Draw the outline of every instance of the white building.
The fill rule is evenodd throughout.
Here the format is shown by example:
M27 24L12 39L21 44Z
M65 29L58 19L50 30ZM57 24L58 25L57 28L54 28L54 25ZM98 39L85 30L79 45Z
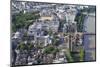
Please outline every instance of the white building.
M74 22L74 20L76 16L77 12L78 13L77 9L73 8L72 9L68 9L66 13L66 19L67 23L69 20L73 22Z
M13 39L21 39L21 37L22 37L20 32L16 32L12 38Z

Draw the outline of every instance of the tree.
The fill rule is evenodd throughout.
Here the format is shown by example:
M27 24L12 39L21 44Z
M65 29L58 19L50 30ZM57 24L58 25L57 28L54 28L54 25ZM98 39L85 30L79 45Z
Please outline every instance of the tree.
M46 47L44 51L44 53L48 54L52 53L53 50L54 52L54 47L50 46L48 47Z
M25 14L22 12L19 13L14 15L12 15L12 29L14 33L17 29L23 28L27 28L31 23L34 23L32 21L30 22L29 20L35 20L39 18L40 17L38 12L29 13L25 13Z
M45 48L44 53L48 54L52 54L50 53L55 54L57 52L59 52L59 49L54 47L55 46L49 46Z
M29 43L28 44L28 50L32 50L34 46L33 44Z
M82 49L80 49L80 61L83 61L84 59L84 50Z
M83 26L85 15L81 14L83 13L78 13L75 18L75 20L77 23L77 30L78 32L82 32L83 30Z
M26 49L26 45L22 42L18 45L17 49L21 50L25 50Z
M59 38L56 33L55 35L54 33L53 37L53 41L52 45L56 46L59 45Z
M69 61L67 62L73 62L74 61L72 57L71 52L68 50L67 50L65 55L67 60Z

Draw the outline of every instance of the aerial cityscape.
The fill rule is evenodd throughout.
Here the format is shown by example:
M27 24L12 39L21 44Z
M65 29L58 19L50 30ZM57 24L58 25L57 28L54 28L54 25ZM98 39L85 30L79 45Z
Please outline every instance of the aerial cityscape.
M11 65L13 66L32 65L52 64L65 63L84 62L91 61L95 61L96 59L96 26L96 6L90 5L65 4L55 3L34 2L30 1L12 1L11 4Z

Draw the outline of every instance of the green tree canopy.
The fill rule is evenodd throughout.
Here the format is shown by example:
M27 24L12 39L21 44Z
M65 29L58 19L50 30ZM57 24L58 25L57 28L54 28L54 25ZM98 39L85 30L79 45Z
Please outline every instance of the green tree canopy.
M12 30L15 31L18 29L22 28L26 28L32 23L34 22L28 20L35 20L40 17L38 12L29 13L25 13L21 12L20 13L13 15L12 16Z

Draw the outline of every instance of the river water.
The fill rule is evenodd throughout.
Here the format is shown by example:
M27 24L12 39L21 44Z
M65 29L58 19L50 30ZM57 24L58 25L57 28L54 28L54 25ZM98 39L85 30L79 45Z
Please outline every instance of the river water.
M83 28L84 33L88 33L86 34L84 34L83 45L84 45L85 53L85 61L92 61L96 60L95 57L95 48L96 50L95 45L95 22L96 24L95 20L95 16L86 16L84 22L84 28L83 26L84 30Z

